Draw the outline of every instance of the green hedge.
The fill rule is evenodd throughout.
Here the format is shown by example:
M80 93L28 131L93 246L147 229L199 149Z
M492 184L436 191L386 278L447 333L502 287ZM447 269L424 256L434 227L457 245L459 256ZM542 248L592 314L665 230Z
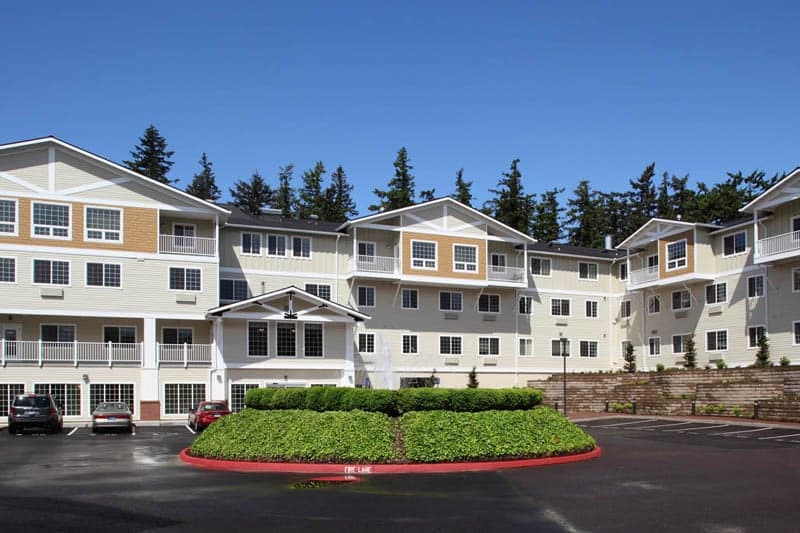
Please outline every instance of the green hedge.
M309 388L259 388L248 391L245 397L245 405L250 408L265 410L305 409L322 412L357 410L382 413L392 416L408 412L441 410L463 412L474 412L494 410L528 410L540 404L542 399L541 391L529 388L519 389L454 389L420 388L402 389L398 391L375 389L365 389L326 387L313 387Z

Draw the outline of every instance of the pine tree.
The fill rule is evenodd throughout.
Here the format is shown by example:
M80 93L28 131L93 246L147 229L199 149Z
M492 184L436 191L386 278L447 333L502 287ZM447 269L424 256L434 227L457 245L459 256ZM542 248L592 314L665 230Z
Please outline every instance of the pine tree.
M348 182L346 174L342 166L340 164L331 175L331 183L325 192L325 212L322 217L326 220L337 222L346 222L349 218L358 214L355 202L352 197L353 185Z
M253 215L260 215L265 207L272 204L274 198L274 194L271 188L264 180L258 171L255 171L248 182L241 180L237 180L234 184L234 188L229 189L234 205L246 213Z
M468 374L468 382L467 387L471 389L478 388L479 384L477 377L476 367L473 366L472 370Z
M602 235L611 235L613 242L618 243L623 241L630 233L628 226L628 219L630 212L629 197L624 193L611 192L613 193L600 193L599 200L602 206L600 219L604 223Z
M754 366L759 367L765 367L772 366L772 362L770 360L770 348L768 339L766 333L761 333L758 338L758 350L756 354L756 360Z
M602 197L599 193L590 188L588 180L582 180L573 192L573 197L568 200L567 223L570 243L576 246L581 246L598 248L603 246L605 225Z
M421 190L419 194L419 200L422 202L426 202L434 200L436 198L435 193L435 188L430 189Z
M215 175L212 168L213 163L208 161L206 153L203 152L199 163L202 169L199 173L194 175L192 182L186 189L186 192L196 197L213 202L220 198L221 193L215 182Z
M504 172L498 183L497 189L492 189L488 191L496 196L484 204L484 211L497 220L523 233L528 234L530 227L532 200L530 196L525 194L522 179L522 175L518 167L520 159L513 159L508 172Z
M308 170L303 173L302 180L303 184L299 191L297 213L300 219L305 219L314 216L322 218L326 212L325 199L322 188L322 183L325 170L323 163L319 160L313 168Z
M653 162L645 168L641 175L635 180L630 180L631 192L631 208L630 221L628 227L631 233L643 225L656 215L656 194L652 179L655 175L655 163Z
M673 207L673 218L678 219L692 221L696 220L698 198L697 193L688 184L689 176L678 177L673 175L670 179L670 184L671 196Z
M455 200L467 206L472 207L473 196L471 192L471 188L473 183L472 181L465 181L463 178L463 168L461 168L456 172L455 191L453 197Z
M393 164L395 169L394 177L389 181L387 190L374 189L374 193L378 198L378 203L369 206L369 211L387 211L409 206L414 204L415 200L415 179L411 172L414 168L410 163L407 151L405 147L401 147Z
M632 342L627 342L626 345L624 357L624 368L627 372L632 373L636 371L636 367L634 347Z
M280 168L278 179L279 185L274 197L274 207L281 210L282 217L290 218L295 212L297 201L295 191L290 184L293 176L294 166L291 162L285 166Z
M658 190L656 202L656 211L655 216L662 218L671 220L676 217L676 211L674 203L670 193L670 181L668 172L664 172L662 175L662 179L658 187Z
M130 152L132 159L123 162L128 168L140 174L165 184L170 184L179 181L170 179L166 176L174 163L171 159L175 152L167 150L166 140L155 126L151 124L139 139L139 144Z
M531 235L540 242L557 242L561 237L561 227L559 219L564 208L559 206L558 195L564 192L564 188L555 188L541 193L538 201L534 201L532 196L533 210L531 224Z
M690 335L686 341L685 351L683 359L684 359L684 367L690 369L696 368L696 356L697 358L696 346L693 335Z

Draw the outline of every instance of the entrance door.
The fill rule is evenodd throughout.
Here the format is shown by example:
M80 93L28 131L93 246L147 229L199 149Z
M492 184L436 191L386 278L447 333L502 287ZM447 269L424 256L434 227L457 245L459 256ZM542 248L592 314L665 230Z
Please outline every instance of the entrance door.
M2 327L2 337L5 341L6 356L14 356L17 352L17 341L21 340L21 324L4 323Z

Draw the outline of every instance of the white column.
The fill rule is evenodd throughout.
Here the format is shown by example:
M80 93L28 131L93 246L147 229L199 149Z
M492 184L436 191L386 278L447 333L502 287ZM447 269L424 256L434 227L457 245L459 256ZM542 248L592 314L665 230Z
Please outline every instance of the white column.
M139 401L159 401L158 372L158 364L156 354L156 318L143 318L143 335L142 339L143 345L141 379L141 389L139 392Z
M211 379L211 397L214 399L227 399L227 377L226 364L224 358L224 350L223 319L217 316L214 320L212 331L212 368L210 373Z
M344 387L355 387L354 351L354 323L347 323L345 326L345 360L341 384Z

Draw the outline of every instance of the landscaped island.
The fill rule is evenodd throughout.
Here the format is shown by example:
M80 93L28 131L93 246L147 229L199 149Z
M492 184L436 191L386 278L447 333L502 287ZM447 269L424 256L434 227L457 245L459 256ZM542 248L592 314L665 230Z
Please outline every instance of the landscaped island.
M244 402L248 409L215 422L195 440L190 451L192 456L230 460L325 463L427 463L548 457L590 451L596 446L593 438L552 409L540 406L541 393L533 389L405 389L398 391L319 387L307 389L257 389L249 391Z

